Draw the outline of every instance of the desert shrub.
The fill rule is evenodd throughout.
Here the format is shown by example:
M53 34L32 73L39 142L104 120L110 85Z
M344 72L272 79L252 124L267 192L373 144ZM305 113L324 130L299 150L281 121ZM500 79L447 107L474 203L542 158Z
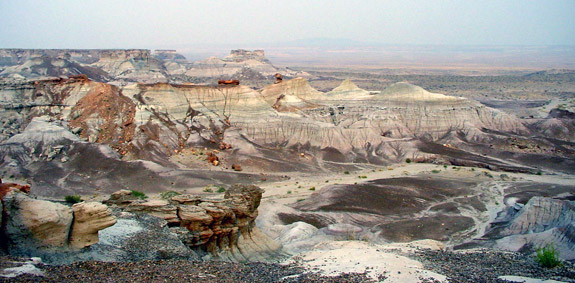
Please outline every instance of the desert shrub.
M441 170L440 170L435 169L430 172L435 173L436 173L436 174L441 172Z
M358 176L358 178L362 179L366 179L368 177L364 175L360 175L362 176Z
M220 193L224 193L226 190L224 187L220 186L219 188L218 186L217 192Z
M446 165L443 166L446 170L448 166Z
M344 171L344 174L349 175L351 173L348 171Z
M312 187L308 190L313 191L317 190L316 189L315 187Z
M555 248L553 244L549 244L543 247L539 247L536 251L536 261L544 267L549 268L553 268L559 266L561 266L561 261L559 257L559 253Z
M213 191L213 189L212 188L208 186L209 187L204 187L203 189L203 193L204 192L212 193Z
M136 197L143 200L144 199L148 198L145 194L145 193L139 191L133 190L131 190L132 196Z
M168 192L164 192L160 193L160 197L163 199L169 200L170 199L175 196L180 195L180 193L175 191L166 191Z
M293 191L289 190L288 189L287 194L291 194L292 192Z
M73 204L78 203L82 201L80 196L76 195L66 195L65 198L64 198L67 203Z
M409 158L408 158L404 161L407 163L411 163L413 161Z
M542 171L539 171L535 174L538 175L542 175Z

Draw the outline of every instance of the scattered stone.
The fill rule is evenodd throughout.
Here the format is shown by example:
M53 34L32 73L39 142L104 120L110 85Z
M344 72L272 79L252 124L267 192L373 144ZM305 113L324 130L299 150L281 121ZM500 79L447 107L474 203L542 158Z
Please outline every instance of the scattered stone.
M232 164L232 169L235 171L242 171L242 169L241 165L237 164Z

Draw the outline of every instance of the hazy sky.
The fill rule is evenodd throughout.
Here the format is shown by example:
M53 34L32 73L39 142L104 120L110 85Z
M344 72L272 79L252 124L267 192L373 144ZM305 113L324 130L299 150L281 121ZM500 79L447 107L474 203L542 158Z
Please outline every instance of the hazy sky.
M339 38L371 43L396 44L512 45L575 45L575 0L513 1L509 0L453 1L428 0L414 1L353 1L349 0L271 1L192 1L96 0L90 1L10 0L0 0L0 48L174 48L185 46L218 44L243 45L270 43L312 38Z

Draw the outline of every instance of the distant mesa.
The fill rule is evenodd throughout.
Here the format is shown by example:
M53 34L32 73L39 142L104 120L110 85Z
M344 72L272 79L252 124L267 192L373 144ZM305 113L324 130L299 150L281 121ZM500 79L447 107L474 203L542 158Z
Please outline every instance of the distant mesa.
M182 55L180 54L175 50L160 49L154 51L154 57L155 57L162 60L178 62L179 63L187 63L187 59Z
M193 62L188 71L185 72L186 76L203 78L208 77L219 77L225 79L231 79L239 76L243 76L242 80L251 80L258 79L259 76L270 79L277 73L279 73L286 77L306 76L310 76L308 73L299 71L292 70L288 68L279 68L275 66L266 58L263 50L248 51L248 50L239 49L237 50L232 50L228 56L223 58L211 57L204 60ZM245 76L251 73L248 77Z
M231 54L225 58L224 59L232 60L238 62L246 61L251 59L256 60L263 62L269 63L269 61L265 56L264 50L258 50L250 51L242 49L236 49L238 50L233 50L229 53Z
M310 77L309 73L274 66L265 56L265 52L261 50L250 51L241 49L231 51L227 57L221 58L213 57L194 62L188 62L185 57L175 50L167 49L158 49L153 52L145 49L0 49L0 78L6 78L14 80L24 80L47 79L59 77L67 77L80 74L86 74L92 80L109 83L116 85L126 85L130 83L173 83L182 84L189 83L212 84L215 79L229 80L240 79L249 85L261 87L274 80L274 74L279 73L287 78L292 78L298 76Z

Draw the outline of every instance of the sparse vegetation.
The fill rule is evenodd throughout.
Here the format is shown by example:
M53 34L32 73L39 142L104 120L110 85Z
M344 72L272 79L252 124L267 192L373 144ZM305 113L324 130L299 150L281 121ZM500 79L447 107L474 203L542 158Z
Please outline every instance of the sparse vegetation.
M203 190L203 192L213 193L213 191L212 187L211 187L207 186L209 187L204 187Z
M317 190L316 189L315 187L312 187L308 190L313 191Z
M407 163L411 163L413 161L409 158L408 158L404 161Z
M431 172L436 174L441 172L441 170L435 169L431 171Z
M227 190L222 186L219 186L217 190L218 193L223 193Z
M160 193L160 197L163 199L168 200L175 196L180 195L181 193L174 191L166 191L168 192L164 192Z
M67 203L73 204L78 203L82 201L80 196L76 195L66 195L65 198L64 198Z
M145 193L139 191L133 190L131 190L132 196L136 197L142 200L146 199L148 198Z
M358 178L362 179L366 179L368 177L365 175L360 175L362 176L358 176Z
M288 189L287 194L292 194L292 192L293 191L289 190Z
M542 247L539 247L536 252L536 261L544 267L549 268L553 268L562 265L559 257L559 253L555 248L553 244L549 244Z
M348 171L344 171L344 174L349 175L351 173Z

